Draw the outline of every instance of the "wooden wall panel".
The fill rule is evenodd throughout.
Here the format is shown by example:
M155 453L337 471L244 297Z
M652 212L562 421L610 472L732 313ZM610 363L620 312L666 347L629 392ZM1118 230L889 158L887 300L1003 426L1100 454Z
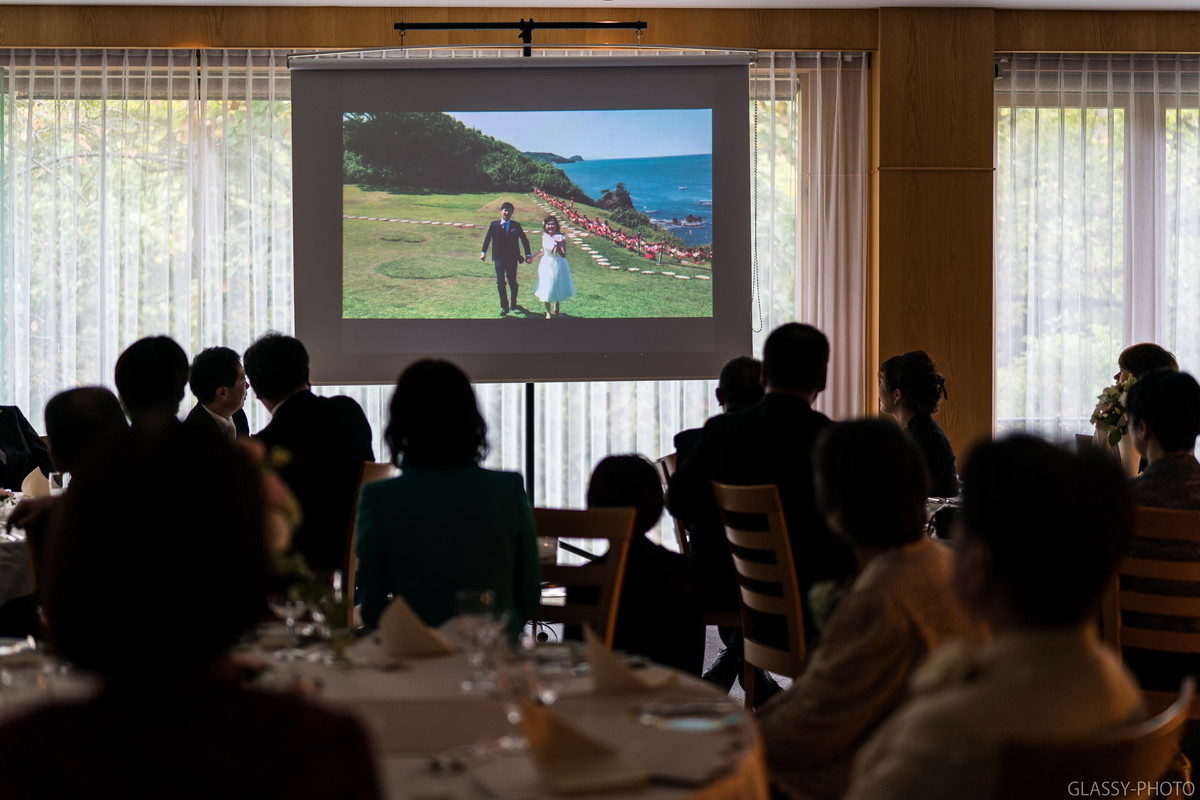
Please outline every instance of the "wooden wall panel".
M1161 11L1050 11L996 10L995 15L995 49L1002 52L1200 52L1200 12L1190 11L1175 12Z
M940 419L957 452L963 455L973 441L992 433L993 381L992 291L993 113L992 107L993 16L989 9L881 9L880 38L875 66L873 141L873 187L872 278L877 309L877 359L914 349L928 350L947 377L950 398Z
M875 10L818 10L704 9L546 8L514 5L479 8L375 7L75 6L0 6L0 47L195 47L348 48L398 45L399 39L392 27L394 22L487 21L515 21L523 17L544 20L646 20L649 24L644 41L655 44L774 49L870 50L877 39ZM458 32L412 32L405 41L411 46L465 43L517 43L516 32ZM552 31L534 34L540 42L634 42L630 32Z

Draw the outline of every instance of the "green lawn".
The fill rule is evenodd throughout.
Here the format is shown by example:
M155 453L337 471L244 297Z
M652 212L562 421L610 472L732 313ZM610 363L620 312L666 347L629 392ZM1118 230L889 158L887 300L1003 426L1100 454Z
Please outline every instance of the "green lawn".
M516 206L514 218L524 226L534 254L540 247L540 221L546 213L529 194L403 195L344 186L344 214L360 216L473 223L475 228L344 219L343 309L345 318L455 319L497 318L499 305L492 262L478 259L487 224L499 216L499 205L507 199ZM657 264L591 235L581 241L611 263L602 267L574 242L568 242L568 256L577 294L561 304L564 315L593 318L667 317L711 317L711 281L698 279L682 280L673 276L628 271L631 267L690 276L710 276L710 269L674 263ZM542 305L533 294L537 276L537 262L519 266L519 304L528 310L516 316L543 317ZM595 217L599 210L576 206L584 213Z

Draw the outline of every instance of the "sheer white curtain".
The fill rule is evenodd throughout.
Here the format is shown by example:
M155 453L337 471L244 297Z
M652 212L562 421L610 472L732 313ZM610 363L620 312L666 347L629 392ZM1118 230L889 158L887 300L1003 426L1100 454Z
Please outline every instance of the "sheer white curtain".
M996 84L996 412L998 429L1030 429L1056 438L1087 431L1096 396L1116 372L1116 357L1125 345L1153 340L1176 352L1184 369L1196 369L1200 355L1200 189L1200 99L1196 56L1018 54L999 57L1001 79Z
M754 351L759 356L767 332L786 321L812 322L830 336L832 349L829 389L818 405L836 419L863 413L866 294L867 60L865 54L763 52L751 74L755 206ZM717 410L711 380L610 383L546 384L537 386L539 450L543 466L537 473L537 501L551 505L581 506L588 476L595 463L609 453L639 452L653 458L673 451L672 438L681 429L698 426Z
M79 384L110 384L115 358L125 346L141 336L164 333L174 337L191 353L219 343L241 350L266 330L292 331L290 105L284 52L191 50L66 51L8 51L0 54L3 101L0 174L3 186L0 355L8 366L0 401L23 407L40 430L44 402L56 391ZM789 320L811 321L830 334L834 352L830 388L821 406L837 418L862 413L865 266L867 59L861 54L764 53L751 78L756 203L755 351L771 328ZM537 502L548 505L580 506L592 466L608 453L641 452L653 458L671 451L675 432L700 425L716 409L711 381L542 384L536 388ZM489 465L521 470L524 459L523 386L485 385L477 387L494 445ZM320 387L321 393L347 392L361 401L377 434L377 456L387 457L381 441L391 387ZM266 422L260 406L249 404L252 430Z

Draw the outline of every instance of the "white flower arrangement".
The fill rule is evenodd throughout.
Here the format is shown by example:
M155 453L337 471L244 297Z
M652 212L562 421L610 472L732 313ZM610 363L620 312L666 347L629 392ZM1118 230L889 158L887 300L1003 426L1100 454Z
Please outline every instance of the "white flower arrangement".
M1132 376L1121 383L1105 388L1098 396L1098 402L1090 420L1099 430L1107 432L1107 441L1110 447L1116 447L1122 438L1127 434L1129 421L1127 407L1127 393L1136 381Z

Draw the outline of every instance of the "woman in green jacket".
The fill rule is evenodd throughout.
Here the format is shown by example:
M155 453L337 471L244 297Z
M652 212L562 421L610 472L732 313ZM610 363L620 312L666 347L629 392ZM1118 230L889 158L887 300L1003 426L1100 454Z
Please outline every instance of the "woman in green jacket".
M479 464L487 452L486 427L467 376L446 361L422 360L402 372L392 398L385 438L401 475L363 486L359 508L357 583L364 624L374 628L392 595L402 596L427 625L437 627L456 614L456 591L485 588L495 593L497 613L506 613L514 636L533 615L539 600L540 585L536 539L530 507L520 474L483 469Z

